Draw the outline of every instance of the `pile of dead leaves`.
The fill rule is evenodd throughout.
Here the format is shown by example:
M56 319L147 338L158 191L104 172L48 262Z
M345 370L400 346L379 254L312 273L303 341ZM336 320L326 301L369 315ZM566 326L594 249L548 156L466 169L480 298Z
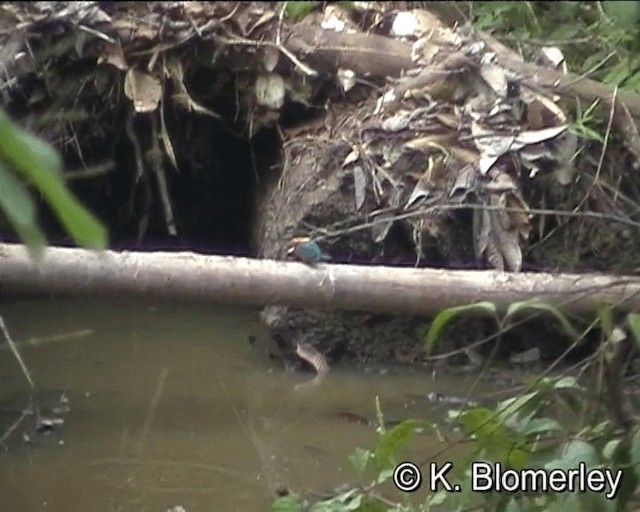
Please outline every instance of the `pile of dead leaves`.
M580 246L564 269L576 269L578 261L588 257L598 260L618 259L622 242L627 254L637 254L637 221L640 184L615 169L623 151L575 159L585 147L570 130L570 121L547 81L539 87L537 76L525 76L503 63L523 61L469 28L449 29L426 10L398 11L391 5L363 2L340 4L307 3L307 7L292 9L293 3L215 2L18 2L0 5L0 90L5 108L25 126L74 154L78 166L99 171L114 165L104 151L105 141L126 136L135 152L135 179L155 172L169 234L175 234L171 196L164 178L165 168L179 168L177 152L182 151L165 119L168 105L187 116L205 116L251 136L264 127L277 126L285 104L306 105L332 86L348 102L353 91L368 90L369 102L340 127L340 137L351 148L341 167L353 175L355 211L367 201L377 206L370 229L375 243L384 241L393 223L400 222L411 231L418 260L428 246L453 238L444 221L463 209L472 211L472 241L476 258L495 268L518 271L532 231L540 244L563 227L553 246L561 254ZM203 92L227 95L234 115L217 111ZM559 52L548 48L541 52L545 68L562 74ZM577 217L541 213L544 207L579 215L587 210L601 215ZM625 226L609 230L606 217L627 220ZM133 120L147 118L143 134ZM212 77L212 83L202 88L202 76ZM191 79L204 69L208 74ZM543 262L561 258L539 258Z

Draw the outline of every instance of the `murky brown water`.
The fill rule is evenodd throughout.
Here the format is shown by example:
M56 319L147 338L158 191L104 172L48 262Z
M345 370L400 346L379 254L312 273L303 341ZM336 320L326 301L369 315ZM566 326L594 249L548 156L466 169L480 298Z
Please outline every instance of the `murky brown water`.
M312 379L312 375L287 373L267 357L260 347L252 348L247 336L260 333L256 310L199 307L162 303L152 305L129 302L94 302L60 299L18 302L1 306L0 311L15 342L89 330L74 337L21 348L36 385L34 406L46 407L69 406L61 430L44 438L29 432L34 416L26 417L6 442L6 451L0 454L0 511L162 511L180 505L190 512L217 510L226 511L267 510L278 484L300 492L329 488L356 478L347 459L355 447L372 448L376 436L372 427L346 421L335 414L343 412L375 417L375 394L379 395L383 410L389 419L429 413L427 402L416 403L413 395L438 391L465 394L471 380L441 376L435 382L426 374L411 370L392 369L387 372L335 368L319 386L299 386ZM30 389L2 339L0 354L0 437L29 405ZM422 457L436 451L434 438L424 436ZM31 436L32 443L24 443L23 435Z

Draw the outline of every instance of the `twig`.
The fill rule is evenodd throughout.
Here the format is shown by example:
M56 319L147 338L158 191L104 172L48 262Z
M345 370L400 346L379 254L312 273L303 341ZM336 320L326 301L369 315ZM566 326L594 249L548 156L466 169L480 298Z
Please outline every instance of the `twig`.
M229 37L213 36L213 39L224 44L233 45L239 45L261 47L268 46L277 48L280 51L299 69L306 75L314 77L319 73L302 62L290 51L284 45L268 41L255 41L235 36Z
M155 116L152 113L151 117L152 139L152 146L150 150L147 154L149 159L150 164L156 176L160 196L163 207L168 234L172 236L177 236L177 230L172 206L164 168L162 164L162 158L163 154L159 146L158 139L159 135Z
M151 401L143 426L140 432L140 436L137 445L138 450L141 450L146 442L158 405L163 392L166 380L169 373L169 368L162 368L157 380L154 394Z
M579 212L548 209L531 209L523 210L522 208L472 204L452 204L450 203L420 208L416 210L398 214L391 218L387 217L374 219L348 228L331 231L325 229L322 234L313 238L320 240L328 238L333 238L371 228L371 227L380 223L403 220L411 218L421 217L439 211L446 211L468 209L475 210L475 209L498 210L508 212L512 212L543 215L551 215L571 217L581 217L612 221L635 227L640 227L640 222L635 221L614 215L590 211ZM379 215L383 213L393 213L400 209L396 207L376 211L368 216Z
M566 88L586 78L587 78L604 65L610 58L616 54L616 51L612 51L600 61L591 68L567 83L562 85L561 88Z
M81 23L78 27L80 31L87 33L96 37L103 40L116 45L116 40L101 32L95 29L82 24Z
M3 444L9 437L12 433L12 432L16 430L21 423L28 414L27 412L23 411L20 416L7 430L4 434L2 438L0 438L0 444Z
M42 345L47 343L64 341L68 341L93 334L94 330L89 329L82 330L39 338L30 338L30 339L15 343L16 348L25 347L33 347Z
M3 318L4 317L0 316L0 330L2 330L9 345L11 350L16 358L24 374L32 389L35 387L29 371L26 366L21 356L15 343L12 339L9 333Z

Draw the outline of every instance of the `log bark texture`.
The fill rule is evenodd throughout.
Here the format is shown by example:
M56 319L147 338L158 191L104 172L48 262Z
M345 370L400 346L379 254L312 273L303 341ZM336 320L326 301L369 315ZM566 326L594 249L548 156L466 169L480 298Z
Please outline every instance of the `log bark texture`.
M483 300L492 302L503 309L513 302L536 298L575 313L591 312L604 304L612 304L621 309L640 309L640 278L633 276L578 275L564 274L503 273L494 271L471 271L400 268L358 265L320 265L314 268L295 262L167 252L142 253L105 251L100 253L74 248L49 248L39 266L32 262L22 245L0 244L0 286L3 294L26 292L89 296L126 295L155 299L162 298L256 305L274 304L300 307L417 315L428 315L444 308Z

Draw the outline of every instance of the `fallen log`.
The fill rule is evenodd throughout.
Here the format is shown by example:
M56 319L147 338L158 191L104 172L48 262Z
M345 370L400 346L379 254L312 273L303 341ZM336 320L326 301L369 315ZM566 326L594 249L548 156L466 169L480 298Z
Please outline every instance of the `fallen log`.
M15 293L41 293L98 297L127 295L151 299L165 298L169 299L218 302L251 305L287 305L299 308L314 308L401 314L427 315L448 307L488 300L503 308L516 301L537 298L567 311L581 313L593 311L607 303L624 310L640 309L640 278L633 276L509 273L493 271L460 271L355 265L319 265L314 268L295 262L207 255L183 252L101 252L72 248L49 248L39 266L32 262L24 246L13 244L0 244L0 288L4 295Z

